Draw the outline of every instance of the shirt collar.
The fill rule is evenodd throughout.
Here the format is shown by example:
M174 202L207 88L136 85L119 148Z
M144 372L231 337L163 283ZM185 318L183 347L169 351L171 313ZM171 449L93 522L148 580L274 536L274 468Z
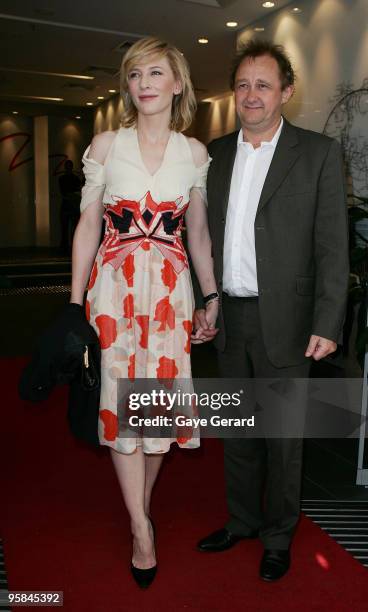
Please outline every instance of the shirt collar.
M275 148L279 139L282 129L284 122L282 115L281 118L280 124L277 130L272 139L273 140L267 141L261 141L261 144L260 149L264 146L271 146ZM237 143L239 147L239 145L245 145L247 149L248 148L250 147L253 151L253 146L248 142L243 140L243 133L241 128L238 134L238 135Z

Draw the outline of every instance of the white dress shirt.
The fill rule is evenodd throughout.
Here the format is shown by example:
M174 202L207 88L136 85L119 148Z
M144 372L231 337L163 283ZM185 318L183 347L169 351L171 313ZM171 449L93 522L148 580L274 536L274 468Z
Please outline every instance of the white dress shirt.
M256 148L250 143L243 140L243 131L239 131L237 146L237 151L233 168L226 220L224 247L223 290L230 295L238 297L257 296L258 292L254 230L254 223L261 193L283 125L283 117L271 141L261 142L260 146Z

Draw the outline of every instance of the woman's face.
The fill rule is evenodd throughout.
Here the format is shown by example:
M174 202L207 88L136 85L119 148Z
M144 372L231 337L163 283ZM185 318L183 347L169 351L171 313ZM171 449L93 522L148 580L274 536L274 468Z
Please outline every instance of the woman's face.
M144 63L139 63L133 66L129 71L127 77L129 93L134 104L138 112L147 115L153 115L163 113L169 109L171 114L172 101L173 96L181 92L181 84L175 77L168 60L166 57L153 56Z

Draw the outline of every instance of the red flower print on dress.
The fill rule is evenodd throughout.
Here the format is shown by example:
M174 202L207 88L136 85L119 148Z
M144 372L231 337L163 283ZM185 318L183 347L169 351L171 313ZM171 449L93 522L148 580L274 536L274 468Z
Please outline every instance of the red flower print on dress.
M133 254L129 254L125 259L124 263L122 264L122 268L123 274L127 282L128 287L133 287L134 274L135 270L134 263L134 256Z
M169 297L167 296L159 301L156 306L154 320L156 321L160 321L161 323L157 331L165 331L167 326L171 329L174 329L175 325L175 312L172 306L169 301Z
M170 292L171 293L174 289L176 285L177 275L175 272L174 268L170 261L168 259L164 259L164 265L162 269L161 270L161 275L164 285L168 287Z
M99 332L99 338L100 344L102 349L108 349L116 339L117 335L117 329L116 320L110 316L101 314L96 317L95 322L98 328Z
M130 355L129 359L128 372L128 376L130 381L134 381L135 379L135 354L131 355Z
M87 320L90 321L90 303L87 298L85 305L85 312Z
M149 319L149 315L137 315L135 318L138 324L141 328L141 337L139 343L140 346L145 349L148 347L148 339Z
M97 262L95 261L93 265L90 277L88 286L88 290L89 290L94 286L97 276L98 270L97 266Z
M133 294L129 294L124 298L123 303L123 316L126 318L130 319L129 325L126 327L131 330L132 324L132 319L134 316L134 298Z
M104 436L105 440L110 441L114 441L118 434L118 420L116 415L108 409L103 409L99 411L99 416L102 421L104 425Z
M188 320L184 320L182 323L185 331L187 334L187 341L184 347L184 351L188 353L190 353L191 345L191 336L193 325L192 321Z
M178 372L178 368L177 367L174 359L168 358L166 356L162 356L159 360L159 366L156 368L157 378L161 384L164 384L167 388L171 389L173 385L173 379L177 376Z

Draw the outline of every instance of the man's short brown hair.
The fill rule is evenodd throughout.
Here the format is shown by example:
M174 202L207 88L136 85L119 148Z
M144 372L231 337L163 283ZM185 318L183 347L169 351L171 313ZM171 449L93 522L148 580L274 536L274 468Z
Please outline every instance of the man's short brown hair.
M281 89L284 90L287 86L294 85L295 77L294 71L289 58L286 53L282 45L277 45L267 40L251 39L243 45L240 48L233 62L230 80L231 89L234 89L235 83L236 73L243 60L247 58L256 58L264 55L268 55L275 59L278 65L279 69L281 84Z

